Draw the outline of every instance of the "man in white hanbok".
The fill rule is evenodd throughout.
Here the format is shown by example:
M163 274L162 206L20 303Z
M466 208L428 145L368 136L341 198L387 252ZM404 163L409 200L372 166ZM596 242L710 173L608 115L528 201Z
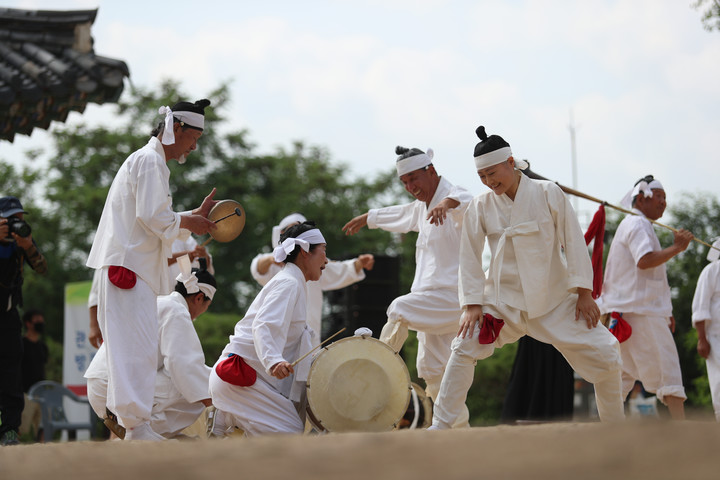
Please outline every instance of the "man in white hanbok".
M308 306L307 322L310 327L317 335L318 343L322 333L321 328L322 318L323 292L340 289L365 279L365 270L372 270L374 263L374 258L372 254L361 254L357 258L344 261L337 261L329 260L321 278L317 281L307 282L308 295L307 308ZM258 283L263 286L283 268L284 264L274 260L272 253L260 253L251 261L251 274ZM272 249L277 246L281 235L287 228L307 220L301 213L294 213L283 218L279 225L273 227L271 243Z
M551 182L531 180L515 168L526 168L527 162L515 162L508 143L497 135L487 136L483 127L478 127L477 133L481 141L475 148L475 165L482 182L492 190L475 197L465 213L460 250L459 294L464 312L459 331L452 344L452 352L435 405L432 429L452 428L464 407L468 390L473 382L475 361L491 356L495 349L527 335L556 347L576 372L595 385L599 415L603 421L617 421L625 418L620 391L620 357L617 339L598 322L600 313L592 297L592 266L580 226L569 202L558 186ZM486 273L483 267L483 253L486 240L491 250L490 266Z
M166 438L178 437L182 430L191 425L211 403L208 387L210 369L205 363L205 356L193 322L209 308L216 291L216 281L210 272L194 270L191 274L189 258L180 258L178 262L185 262L185 271L179 274L174 292L157 298L158 329L159 345L153 404L150 423L152 430ZM106 418L108 376L106 350L104 343L93 358L85 374L88 386L88 398L93 409L100 418Z
M672 314L671 290L668 282L665 262L687 249L693 235L686 230L675 231L673 244L663 249L650 221L660 219L666 207L666 195L661 183L650 175L638 181L621 202L624 207L633 209L633 215L626 216L618 226L607 257L602 293L597 302L603 313L617 312L633 329L629 337L620 344L623 366L623 399L629 393L638 379L645 390L655 394L660 401L667 406L672 418L678 420L685 419L683 402L686 398L677 350L672 334L675 328L675 320Z
M720 422L720 258L720 238L713 242L713 248L709 251L707 258L710 263L702 271L698 280L692 306L692 322L697 331L698 337L697 351L700 356L706 359L706 365L712 400L716 420Z
M392 302L387 311L388 320L379 337L396 351L401 349L410 329L417 331L418 349L416 362L418 374L426 382L426 394L434 400L437 396L442 376L450 354L450 347L462 312L458 300L458 253L464 212L473 197L468 191L439 176L432 162L434 154L431 148L427 153L415 148L397 147L397 173L406 190L417 199L407 204L374 209L349 221L343 228L346 234L355 234L363 227L376 228L399 233L418 232L415 257L416 269L410 293L397 298ZM458 420L462 424L467 424L467 418Z
M149 427L153 396L158 346L156 307L156 296L170 293L171 287L167 276L168 260L171 256L171 246L181 227L201 236L217 227L206 217L217 201L213 200L215 188L204 200L201 206L191 212L176 213L172 209L167 162L176 158L181 164L195 148L204 128L204 109L210 102L205 99L193 103L181 102L170 108L160 107L166 118L154 132L148 144L128 157L118 171L111 185L87 262L88 267L102 270L98 284L98 321L107 353L109 378L108 391L108 405L127 431L126 440L164 440Z
M306 283L320 278L327 263L325 251L326 243L319 229L311 222L305 222L289 228L281 238L281 242L274 251L275 261L285 263L285 267L266 284L249 307L243 319L236 324L233 335L212 370L209 383L213 404L217 409L216 416L222 419L225 428L238 427L248 436L276 433L303 433L304 425L295 405L300 402L310 368L311 358L306 357L296 365L292 364L314 347L313 333L307 324L307 294Z

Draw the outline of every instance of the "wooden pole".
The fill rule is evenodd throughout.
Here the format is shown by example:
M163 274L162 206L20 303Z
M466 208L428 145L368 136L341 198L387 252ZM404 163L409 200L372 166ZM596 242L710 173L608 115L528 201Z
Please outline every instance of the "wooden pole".
M309 355L319 348L324 344L341 333L346 330L346 327L343 327L342 329L337 332L326 339L318 345L312 349L304 355L291 364L293 367Z
M552 182L559 186L563 192L601 204L627 214L637 215L635 213L628 209L610 204L603 200L594 197L579 191L562 185L557 182ZM541 180L552 181L528 169L521 171L530 178ZM679 230L651 219L648 220L659 226L670 230L677 233ZM693 240L704 245L717 250L719 249L704 241L693 236Z

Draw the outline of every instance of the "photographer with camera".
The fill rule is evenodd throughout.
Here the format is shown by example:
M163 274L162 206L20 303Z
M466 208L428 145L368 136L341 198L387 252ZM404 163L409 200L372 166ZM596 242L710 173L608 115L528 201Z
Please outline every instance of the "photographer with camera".
M17 308L22 305L23 268L25 263L38 273L44 275L47 271L47 263L31 236L31 227L23 219L25 212L19 200L12 196L0 197L0 445L11 445L19 443L18 433L24 402L22 379L22 325Z

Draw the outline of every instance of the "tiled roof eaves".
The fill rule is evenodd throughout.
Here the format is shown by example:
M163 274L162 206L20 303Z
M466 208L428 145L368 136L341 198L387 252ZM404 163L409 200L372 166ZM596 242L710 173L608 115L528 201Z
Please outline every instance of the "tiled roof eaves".
M82 112L88 103L100 103L117 102L123 90L125 77L129 77L129 69L124 61L94 54L89 28L96 18L97 10L65 11L38 11L0 8L0 116L0 139L12 141L16 133L30 134L34 128L48 128L52 120L64 122L70 110ZM85 30L85 43L78 48L76 36L78 28Z

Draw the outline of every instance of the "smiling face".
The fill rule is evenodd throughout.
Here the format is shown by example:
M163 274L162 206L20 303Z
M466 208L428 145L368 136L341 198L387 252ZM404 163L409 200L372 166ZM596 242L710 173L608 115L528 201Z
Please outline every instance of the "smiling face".
M418 200L428 203L432 200L439 183L439 177L431 164L430 166L410 172L399 177L406 190Z
M479 177L484 185L488 186L495 194L499 195L506 194L510 199L514 200L519 183L519 177L514 168L514 159L511 157L506 161L477 171Z
M666 206L666 195L664 190L660 189L652 189L653 194L652 197L645 197L642 191L636 198L634 206L644 214L648 218L652 220L656 220L663 216Z

